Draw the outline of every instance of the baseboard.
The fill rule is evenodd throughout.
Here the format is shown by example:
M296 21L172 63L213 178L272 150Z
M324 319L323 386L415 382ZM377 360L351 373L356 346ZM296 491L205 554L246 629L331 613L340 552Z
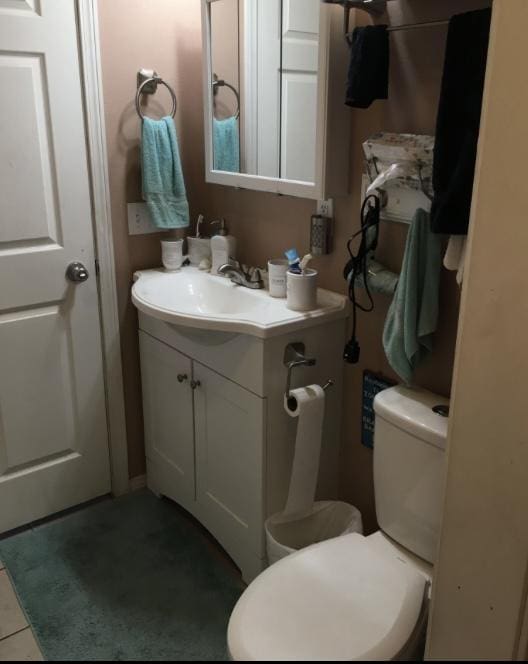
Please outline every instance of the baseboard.
M130 479L129 484L129 488L130 492L138 491L146 487L146 475L141 475Z

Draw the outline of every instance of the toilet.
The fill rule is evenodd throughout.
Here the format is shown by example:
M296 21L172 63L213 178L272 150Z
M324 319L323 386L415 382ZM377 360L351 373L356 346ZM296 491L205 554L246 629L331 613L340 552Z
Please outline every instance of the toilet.
M275 563L253 581L240 598L231 616L228 631L228 646L231 659L238 661L293 660L411 660L423 657L432 574L441 519L447 432L447 400L429 392L398 386L379 393L374 402L375 416L374 479L377 518L380 530L371 535L350 534L310 546Z

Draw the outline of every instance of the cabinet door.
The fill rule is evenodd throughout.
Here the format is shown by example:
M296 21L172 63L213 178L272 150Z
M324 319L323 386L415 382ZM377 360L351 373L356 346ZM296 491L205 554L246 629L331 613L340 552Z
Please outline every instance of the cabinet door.
M191 511L195 500L194 459L193 401L190 383L192 367L190 359L140 330L140 348L146 451L149 479L149 486L178 502ZM187 378L179 383L178 376Z
M195 392L195 420L197 467L197 494L200 516L206 526L242 568L245 564L248 556L263 557L263 462L266 401L198 363L194 363L194 379L200 383Z

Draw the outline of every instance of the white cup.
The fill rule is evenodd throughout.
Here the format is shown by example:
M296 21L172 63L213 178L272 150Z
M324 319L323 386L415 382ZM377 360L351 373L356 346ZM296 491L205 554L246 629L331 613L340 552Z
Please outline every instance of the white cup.
M187 237L188 249L188 257L192 266L198 266L205 260L211 260L211 242L210 238L205 238Z
M279 259L276 259L268 261L269 291L270 296L277 298L286 298L286 277L289 264L287 260Z
M304 312L313 310L317 308L317 287L318 271L311 269L307 269L301 274L297 274L287 271L287 308L295 311Z
M183 240L179 240L171 241L165 240L161 241L162 251L162 261L164 268L168 271L175 271L181 268L183 263Z

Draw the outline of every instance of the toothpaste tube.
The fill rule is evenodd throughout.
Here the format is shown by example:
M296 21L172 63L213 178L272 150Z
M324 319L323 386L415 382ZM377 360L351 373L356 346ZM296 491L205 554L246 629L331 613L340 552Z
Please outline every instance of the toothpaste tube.
M291 273L297 274L301 274L302 272L300 265L300 258L296 249L290 249L285 252L285 255L288 260L289 264L289 269Z

